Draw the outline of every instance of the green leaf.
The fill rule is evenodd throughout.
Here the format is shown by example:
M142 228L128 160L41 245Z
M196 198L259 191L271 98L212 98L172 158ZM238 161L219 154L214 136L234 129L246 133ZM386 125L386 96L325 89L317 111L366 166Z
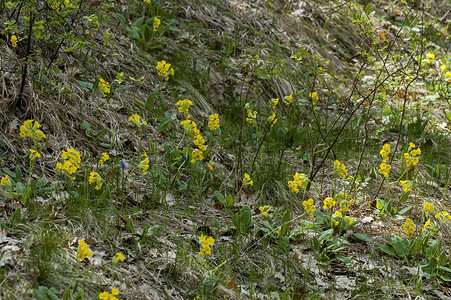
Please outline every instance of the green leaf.
M371 238L370 238L366 235L362 233L355 233L351 235L351 238L354 238L358 240L364 241L368 243L371 243L372 242Z
M234 205L234 200L232 196L230 195L226 197L225 202L225 206L226 208L233 207Z
M222 193L216 190L215 192L214 190L214 193L219 202L225 205L225 198L222 194Z
M87 132L88 134L88 132L92 132L92 130L90 124L85 120L83 120L81 126L81 128Z
M17 182L22 181L22 177L23 177L21 169L19 165L16 165L15 172L16 174L15 179Z
M380 249L381 250L387 254L392 255L390 256L395 256L396 258L396 254L393 248L385 245L380 244L378 245Z
M76 296L74 300L82 300L84 292L82 289Z
M135 232L132 222L128 217L126 223L126 228L129 232L134 233L135 233Z
M397 255L401 257L407 257L407 256L409 253L408 241L405 239L396 239L396 240L393 246L395 250Z
M19 195L24 196L24 195L26 191L26 186L21 182L17 182L16 185L16 191Z
M377 204L376 206L378 210L383 210L385 207L385 202L383 200L377 199Z
M336 257L338 257L336 258L345 263L346 263L350 262L352 259L352 257L345 257L341 255L337 255Z
M403 204L407 200L409 195L410 195L410 191L406 192L405 192L399 202L399 204Z
M103 137L107 131L107 129L105 128L103 129L94 135L94 137L99 138Z
M92 91L94 87L94 84L90 82L80 81L82 80L77 80L80 85Z
M282 236L286 236L288 233L291 223L291 213L288 209L283 216L282 219L282 223L280 235Z
M147 230L146 235L148 236L152 236L160 233L161 231L161 227L159 225L156 225L152 226Z
M326 239L330 239L332 236L334 231L333 229L329 229L325 231L324 231L322 235L319 237L318 241L321 242Z
M124 85L126 86L119 87L114 90L117 94L119 92L128 90L134 87L133 85Z
M14 179L16 178L16 174L5 168L2 168L2 172L6 174L12 178Z
M109 143L107 143L99 142L98 144L102 147L106 149L109 149L113 147L113 145Z
M401 215L405 214L407 212L414 207L412 206L414 205L411 205L405 208L398 212L400 213L397 214Z

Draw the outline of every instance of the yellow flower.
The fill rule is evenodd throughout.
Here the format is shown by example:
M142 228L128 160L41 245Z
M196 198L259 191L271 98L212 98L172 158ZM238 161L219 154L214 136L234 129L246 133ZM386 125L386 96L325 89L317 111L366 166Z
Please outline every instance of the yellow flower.
M391 170L391 165L383 163L382 164L381 162L380 167L378 171L380 174L384 175L384 177L388 177L389 176L390 168Z
M404 188L404 192L412 191L412 182L410 181L400 181L400 183Z
M297 171L294 176L293 175L295 183L296 181L297 186L303 189L305 189L309 181L308 176L302 173L300 175Z
M60 162L57 163L56 168L57 172L59 170L63 171L68 175L75 173L78 169L81 162L81 157L79 152L72 148L68 148L67 150L62 152L61 156L63 160L63 164ZM75 177L70 177L74 180L75 180Z
M409 236L413 234L415 229L415 225L411 219L409 218L407 218L405 223L400 227L405 230L407 235Z
M210 169L212 172L214 169L214 162L212 162L210 161L207 165L208 169Z
M101 165L106 162L106 161L110 159L109 155L107 153L103 153L102 152L101 157L98 163L100 165Z
M247 122L255 127L256 127L257 123L257 122L256 118L258 113L257 111L253 111L253 113L250 109L247 114L246 122Z
M213 114L209 116L209 119L208 126L211 131L215 131L216 130L220 127L219 123L219 119L218 114Z
M244 174L243 185L253 185L253 179L252 181L249 175L249 174L246 173Z
M171 68L171 64L167 63L163 60L159 62L157 62L156 70L157 68L158 72L159 70L158 75L164 77L165 81L168 81L169 77L167 76L171 75L174 76L174 70L175 69Z
M435 54L429 52L426 54L427 60L428 58L428 63L431 63L434 58L435 60Z
M133 114L133 115L129 117L128 121L129 121L133 122L139 129L142 125L147 125L147 122L145 121L141 121L141 116L140 116L137 114Z
M2 177L0 183L1 186L6 186L10 187L11 185L11 181L8 175L6 175Z
M102 92L103 97L106 97L109 93L110 95L110 84L103 79L103 78L99 76L99 84L98 84L101 94Z
M31 152L29 156L30 160L34 160L35 158L39 158L41 157L40 153L33 149L29 149L30 153Z
M290 105L292 102L293 97L291 93L289 96L285 96L283 99L283 100L286 105Z
M268 217L267 216L269 212L272 208L271 206L260 206L259 209L261 213L264 217Z
M277 120L276 115L274 112L269 118L268 116L267 123L272 125L271 126L271 127L275 125L273 124L276 124Z
M204 159L203 154L204 153L200 150L196 149L192 152L192 158L191 163L196 163L198 161L202 161Z
M142 175L146 175L147 174L146 172L149 168L151 161L148 157L146 152L144 152L142 156L141 154L141 158L143 158L140 162L137 167L138 169L142 174Z
M314 217L313 212L316 211L316 208L314 204L314 200L311 198L307 200L304 200L302 203L303 207L304 205L304 210L306 211L310 219L313 219Z
M77 257L79 261L83 261L85 258L86 257L91 257L92 255L92 253L88 247L85 241L80 239L79 244L77 251Z
M176 104L178 107L178 111L184 113L186 116L189 112L189 109L193 104L194 103L190 100L186 99L182 100L179 100Z
M334 161L333 171L334 169L334 174L339 177L343 179L348 175L348 171L345 166L345 165L340 162L337 160Z
M16 35L12 35L10 39L11 43L14 48L17 47L17 41L18 39Z
M156 32L158 27L160 26L161 22L161 20L159 18L155 17L154 18L154 22L153 27L154 27L153 31Z
M290 181L289 180L288 185L291 189L291 191L295 193L299 193L298 185L296 181Z
M348 220L348 224L351 225L353 224L354 220L353 216L352 218L351 216Z
M202 249L200 249L200 253L203 257L205 254L210 255L211 255L211 246L213 246L214 242L215 241L213 237L208 237L207 239L207 236L201 235L199 238L200 241L202 246Z
M381 151L380 152L380 156L381 154L384 163L388 160L390 152L391 152L390 145L391 144L385 143Z
M423 207L423 211L428 215L434 212L434 208L432 203L426 202L425 203Z
M23 125L20 126L20 136L24 138L29 137L33 140L38 142L42 139L47 137L46 136L40 129L39 131L40 125L38 122L32 119L30 120L26 120Z
M119 252L115 254L112 260L113 265L115 265L120 261L124 261L125 258L123 254Z
M423 233L426 229L433 229L433 224L432 226L431 221L429 218L425 223L423 227L423 231L422 229Z
M327 197L324 201L323 209L329 209L335 206L336 205L336 201L331 197Z
M91 173L90 171L90 176L88 180L89 183L91 184L95 183L96 184L95 188L96 190L100 190L103 184L103 178L97 172L93 171Z
M272 109L276 109L275 108L277 105L279 101L279 98L272 98L269 103L270 104L270 108Z
M151 0L143 0L144 3L151 4Z
M444 71L445 69L446 71L447 66L446 65L442 65L441 67L440 65L440 69Z
M313 99L314 100L318 100L319 98L317 92L312 92L314 93L309 93L309 97Z

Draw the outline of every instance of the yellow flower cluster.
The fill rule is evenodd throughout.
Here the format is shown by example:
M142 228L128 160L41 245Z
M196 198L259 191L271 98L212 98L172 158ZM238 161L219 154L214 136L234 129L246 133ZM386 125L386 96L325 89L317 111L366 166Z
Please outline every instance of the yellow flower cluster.
M110 159L109 155L107 153L103 153L102 152L101 157L98 163L100 165L104 164L106 161Z
M91 257L92 255L92 253L84 240L80 240L79 243L77 251L77 258L79 261L83 261L85 258L86 257Z
M99 84L98 84L101 94L102 92L103 97L106 97L109 93L110 95L110 84L107 82L101 77L99 77Z
M8 175L6 175L2 177L0 183L1 186L5 186L10 187L11 185L11 181Z
M324 203L323 208L324 210L329 209L335 206L336 205L336 201L331 197L327 197L323 202Z
M10 39L12 46L12 47L16 48L14 47L17 47L17 41L18 39L16 35L12 35Z
M248 110L247 112L247 116L246 120L247 122L255 127L256 127L257 123L256 118L258 113L259 112L255 111Z
M266 205L268 206L260 206L259 209L261 213L264 217L268 217L267 216L269 212L272 208L273 207Z
M192 152L192 158L191 163L196 163L198 161L202 161L204 159L202 150L196 149Z
M382 149L381 148L380 154L382 157L384 163L388 160L389 156L390 152L391 154L391 149L390 144L386 143L386 145L385 143Z
M270 98L269 104L271 109L275 109L275 108L277 105L279 101L279 98L272 98L271 100Z
M90 175L89 180L88 179L89 184L96 184L95 188L96 190L100 190L103 184L103 178L97 172L93 171L89 173L91 174Z
M415 149L415 144L411 143L410 142L408 151L403 155L404 159L406 159L406 165L407 167L414 166L419 162L419 158L415 156L421 155L421 149L419 148ZM410 155L409 153L410 150Z
M29 149L30 153L29 157L31 161L32 161L37 158L40 158L41 157L40 153L33 149Z
M150 159L148 157L146 152L144 152L143 155L141 155L142 160L140 162L137 167L138 169L142 174L142 175L146 175L147 173L145 172L149 169Z
M40 129L39 131L40 125L38 122L32 119L30 120L26 120L23 125L20 126L20 136L24 138L26 137L30 137L33 141L35 141L39 142L41 139L46 138L46 136Z
M379 168L378 171L380 174L384 175L384 177L388 177L391 169L391 165L385 163L381 163Z
M115 296L119 294L119 293L118 289L114 288L113 287L110 295L110 293L106 291L99 294L99 299L104 300L117 300L119 299Z
M305 189L307 184L309 181L308 176L302 173L300 175L297 171L294 176L293 175L294 180L288 182L288 186L290 187L292 192L297 193L299 193L299 187L303 189Z
M220 127L219 123L219 119L218 114L213 114L209 116L209 119L208 126L211 131L215 131L216 130Z
M193 102L187 99L183 99L185 100L179 100L176 104L178 107L178 111L185 114L186 118L188 119L190 118L189 113L190 106L194 105L193 104Z
M431 63L434 58L435 60L435 54L428 52L426 55L427 60L428 58L428 63Z
M140 116L137 114L133 114L133 115L129 117L128 121L129 121L133 122L139 129L142 125L147 125L147 122L145 121L141 121L141 116Z
M412 191L412 181L400 181L400 183L404 188L404 192Z
M423 232L428 229L433 229L434 227L432 223L431 224L431 219L428 219L425 223L422 230Z
M444 211L437 213L435 216L436 219L440 219L439 218L443 221L448 220L446 219L451 220L451 216L448 212Z
M112 260L113 265L115 265L120 261L124 261L125 258L123 254L119 252L115 254Z
M151 4L151 0L143 0L144 3Z
M153 31L156 32L158 27L160 26L161 22L161 20L159 18L155 17L154 16Z
M171 75L174 76L174 70L175 69L171 68L171 64L167 63L163 60L159 62L157 62L156 70L157 68L158 72L159 70L158 75L164 77L165 81L168 81L169 77L167 76Z
M205 254L210 255L211 255L211 246L213 246L214 242L215 241L213 237L208 237L207 239L207 236L201 235L199 238L199 239L201 243L202 247L200 250L200 255L204 256Z
M60 170L64 171L67 175L75 173L78 169L81 162L81 158L79 152L72 148L68 148L67 151L63 151L62 155L61 156L63 160L63 164L59 161L56 166L57 171ZM74 180L75 180L75 177L70 177Z
M448 71L443 74L443 75L446 79L447 77L447 82L451 82L451 71Z
M343 179L348 175L348 171L345 166L345 165L340 162L338 161L340 160L335 160L334 163L333 170L335 175Z
M271 127L275 125L273 124L276 124L277 120L276 115L274 112L269 118L268 116L267 123L270 124Z
M433 213L434 211L434 207L432 203L426 202L425 203L423 207L423 212L428 215Z
M409 218L407 218L405 223L400 227L405 230L407 235L409 236L413 234L415 230L415 225L411 219Z
M249 174L246 173L244 174L243 185L253 185L253 180L251 179Z
M313 219L314 217L313 212L316 211L316 208L314 204L314 200L311 198L307 200L304 200L302 203L304 207L304 209L307 213L310 219Z
M319 98L317 92L312 92L314 93L309 93L309 97L313 99L314 100L319 100Z
M283 99L283 100L286 105L290 105L292 103L293 97L291 93L289 96L285 96Z

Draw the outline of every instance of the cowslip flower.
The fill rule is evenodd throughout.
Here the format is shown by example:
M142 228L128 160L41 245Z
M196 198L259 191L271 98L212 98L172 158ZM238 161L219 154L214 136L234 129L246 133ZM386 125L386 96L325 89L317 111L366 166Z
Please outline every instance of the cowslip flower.
M443 71L447 69L447 66L446 65L442 65L441 67L440 65L440 69Z
M266 205L268 206L260 206L259 209L261 213L264 217L267 217L269 212L272 208L273 207Z
M202 235L199 237L199 241L201 242L202 247L199 254L203 256L206 254L207 255L211 255L211 246L213 246L214 242L215 241L213 237L209 237Z
M385 143L382 149L381 148L380 154L382 158L384 163L388 160L390 152L391 152L391 149L390 144L386 143L386 145Z
M434 58L435 60L435 54L428 52L426 55L427 60L428 58L428 63L431 63Z
M79 152L72 148L69 148L65 151L63 151L61 156L63 160L63 163L59 162L57 163L56 168L57 171L61 170L74 180L75 180L75 177L71 176L70 175L76 172L78 169L81 162L81 157Z
M98 163L100 165L104 164L106 161L110 159L109 155L107 153L103 153L102 152L101 157Z
M388 177L391 169L391 165L383 163L380 164L380 169L379 167L378 172L384 176L384 177Z
M401 227L401 228L405 230L407 235L409 236L413 234L415 230L415 225L411 219L409 218L407 218L405 222Z
M320 100L319 99L317 92L312 92L314 93L309 93L309 97L312 99L318 101L316 100Z
M123 254L119 252L115 254L112 259L112 264L115 265L120 261L124 261L125 258Z
M291 93L289 96L285 96L283 99L284 103L286 104L284 105L290 105L292 103L293 97Z
M408 151L403 154L404 159L406 159L406 165L407 167L414 166L419 162L419 158L417 156L421 155L421 149L419 148L415 149L415 144L410 142Z
M2 177L0 183L1 186L4 186L11 187L11 181L9 177L9 175L6 175Z
M153 31L156 32L158 27L160 26L161 22L161 20L159 18L155 17L154 16Z
M196 149L192 152L192 158L191 163L196 163L198 161L202 161L204 159L203 154L204 153L200 150Z
M101 94L102 92L103 97L106 97L109 93L110 95L110 84L101 77L99 75L99 84L98 84Z
M306 211L310 219L313 219L314 217L313 212L316 211L316 208L314 204L314 200L311 198L307 200L304 200L302 203L303 207L304 205L304 210Z
M30 137L33 141L35 141L39 142L41 139L46 138L46 135L40 130L39 129L41 125L36 121L32 119L24 121L24 124L20 126L20 136L24 138L26 137Z
M92 255L92 253L84 240L80 240L79 243L77 251L77 257L79 261L83 261L86 257L91 257Z
M41 157L40 153L33 149L29 149L30 153L29 157L31 161L37 158L40 158Z
M10 41L12 45L12 47L15 47L13 48L17 47L17 41L18 39L16 35L12 35L10 39Z
M253 180L251 179L249 174L246 173L244 174L243 185L253 185Z
M331 197L327 197L323 202L324 203L323 208L324 210L329 209L335 206L336 205L336 201Z
M272 115L267 118L267 123L270 124L271 127L275 125L273 124L276 124L278 119L277 120L276 115L274 112Z
M404 188L404 192L412 191L412 182L410 181L400 181L400 183Z
M425 203L423 207L423 212L428 215L433 213L434 212L434 208L432 203L426 202Z
M431 225L431 219L428 219L425 223L423 227L422 232L423 232L428 229L430 230L434 228L433 225L432 223Z
M129 121L133 122L139 129L142 125L147 125L147 122L145 121L141 121L141 116L140 116L137 114L133 114L133 115L129 117L128 121Z
M149 166L151 162L150 158L148 157L146 152L144 152L143 155L141 155L142 160L140 162L137 167L138 169L142 174L142 175L146 175L147 174L146 172L149 168Z
M348 172L344 164L343 164L337 160L335 160L334 163L333 170L335 175L343 179L347 176Z
M256 127L257 123L257 122L256 118L258 113L257 111L253 111L249 110L247 113L247 115L246 122L247 122L255 127Z
M220 127L219 123L219 119L218 114L213 114L209 116L209 119L208 126L211 131L215 131L216 130Z
M302 173L300 175L297 171L293 177L294 180L293 181L289 181L288 184L291 189L291 191L295 193L299 193L299 187L303 189L305 189L309 181L308 176Z
M175 69L171 68L171 64L167 63L167 62L163 60L157 63L156 69L158 70L158 75L164 78L166 82L170 78L167 76L171 75L174 76L174 70Z
M189 110L191 105L192 107L193 103L191 100L187 99L182 99L184 100L179 100L176 104L178 107L178 111L183 113L188 116L189 116ZM189 119L189 117L186 118Z
M115 296L119 295L119 293L118 289L114 288L113 287L110 295L110 293L106 291L99 294L99 299L104 300L117 300L119 299Z
M91 173L90 171L90 176L88 180L89 184L96 184L95 188L96 190L100 190L103 184L103 178L97 172L93 171Z
M143 0L144 3L151 4L151 0Z
M207 164L208 170L209 168L212 172L214 169L214 163L215 162L211 161Z
M271 100L270 98L269 104L271 109L275 109L279 101L279 98L272 98Z

